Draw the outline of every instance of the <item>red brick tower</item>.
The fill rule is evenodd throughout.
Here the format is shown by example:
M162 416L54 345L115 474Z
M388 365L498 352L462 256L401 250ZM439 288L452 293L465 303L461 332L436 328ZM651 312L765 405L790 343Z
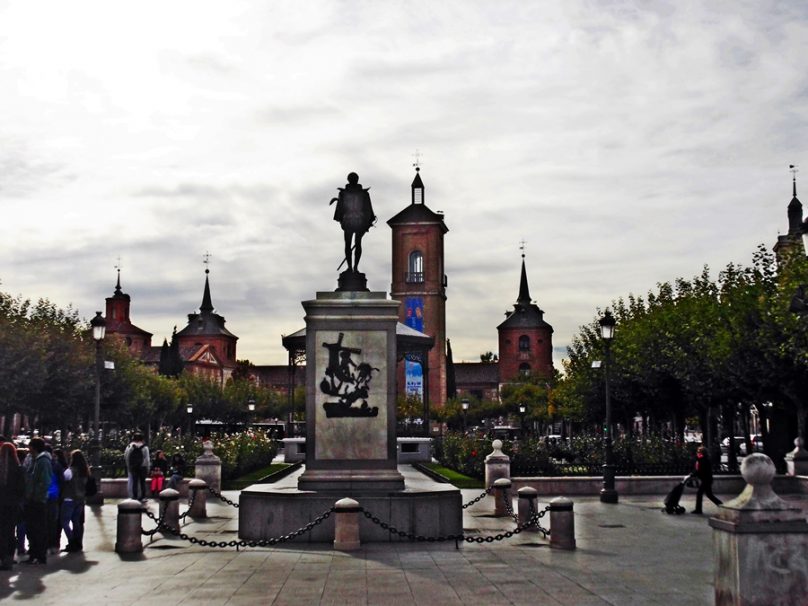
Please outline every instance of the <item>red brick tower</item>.
M132 324L130 317L130 296L122 292L120 278L120 269L118 269L117 282L113 296L106 298L106 334L119 339L125 343L131 355L138 358L143 356L150 350L152 334Z
M435 344L428 357L429 372L428 381L430 406L444 406L446 399L446 329L445 310L447 279L444 270L444 234L448 232L441 213L435 213L424 204L424 186L419 173L420 168L416 168L416 174L411 187L411 204L387 222L392 230L392 272L391 297L401 302L399 317L401 322L434 338ZM412 362L402 362L399 372L399 394L412 393L422 394L423 383L420 365Z
M497 327L499 335L499 384L513 381L521 376L536 376L550 379L553 375L552 350L552 338L553 328L543 318L543 311L531 300L523 253L522 258L521 277L519 294L513 311L506 312L506 320Z
M223 384L231 375L236 365L236 343L238 338L225 328L225 318L214 312L211 296L208 276L209 270L205 269L206 276L202 302L199 313L188 314L188 325L174 336L178 341L180 352L186 370L214 379Z

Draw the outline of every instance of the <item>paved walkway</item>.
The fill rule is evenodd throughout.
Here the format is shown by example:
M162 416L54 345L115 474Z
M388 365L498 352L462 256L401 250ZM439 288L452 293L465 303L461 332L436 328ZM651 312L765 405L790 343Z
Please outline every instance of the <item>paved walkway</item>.
M603 505L595 498L575 499L577 551L551 550L544 539L524 533L500 542L462 545L397 543L371 544L353 553L340 553L323 544L245 550L202 548L159 535L139 556L123 558L114 552L117 505L113 502L87 511L87 533L84 553L51 556L46 566L16 566L12 572L0 572L0 601L29 600L37 604L79 605L268 604L395 604L455 604L612 605L653 604L702 605L713 604L711 532L706 516L661 514L659 497L624 497L618 505ZM236 510L219 502L208 504L209 520L189 522L183 529L188 535L226 541L237 538ZM464 526L471 536L494 534L514 527L507 519L491 517L492 496L465 511ZM481 491L463 491L464 503ZM708 515L716 511L709 501L705 510ZM692 506L692 495L686 495L683 504ZM144 518L144 527L151 528L155 523ZM234 500L239 493L225 493ZM549 527L549 514L542 523Z

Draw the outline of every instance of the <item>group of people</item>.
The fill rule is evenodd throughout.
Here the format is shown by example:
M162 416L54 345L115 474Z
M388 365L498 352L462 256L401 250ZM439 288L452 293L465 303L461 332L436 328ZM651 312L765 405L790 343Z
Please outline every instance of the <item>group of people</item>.
M184 476L185 461L181 453L175 453L169 462L163 451L157 450L152 457L141 433L134 433L132 442L125 448L124 455L128 480L127 489L129 498L141 501L146 501L147 477L149 481L148 487L152 496L157 496L165 488L177 489Z
M61 536L63 531L67 539L67 546L60 551L72 552L83 551L84 517L85 500L90 473L90 468L82 451L77 449L68 453L47 443L40 437L31 438L27 451L0 437L0 570L10 570L14 562L15 552L30 556L22 563L31 564L46 564L48 553L59 553L61 546Z

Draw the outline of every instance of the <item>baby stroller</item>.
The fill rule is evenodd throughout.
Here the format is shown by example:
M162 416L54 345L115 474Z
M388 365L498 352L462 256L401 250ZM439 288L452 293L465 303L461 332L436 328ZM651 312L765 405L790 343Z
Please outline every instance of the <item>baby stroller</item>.
M668 514L673 514L682 515L686 510L679 503L686 486L696 488L699 486L699 479L692 473L683 478L681 482L677 483L664 499L664 507L663 511Z

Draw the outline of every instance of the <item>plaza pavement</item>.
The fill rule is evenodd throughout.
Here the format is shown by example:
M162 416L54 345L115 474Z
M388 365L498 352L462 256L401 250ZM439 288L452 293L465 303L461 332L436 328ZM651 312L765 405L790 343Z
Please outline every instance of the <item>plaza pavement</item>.
M540 535L524 533L497 543L465 544L388 543L364 545L358 552L342 553L325 544L295 544L264 549L204 548L158 534L151 544L144 538L144 554L122 557L114 552L117 502L108 501L103 507L88 508L84 553L51 555L46 566L16 565L12 572L0 572L0 601L5 603L77 605L276 604L379 604L401 606L412 604L644 605L649 604L704 605L713 603L712 533L707 518L717 509L707 501L704 515L667 516L660 511L661 497L623 497L617 505L601 504L596 497L575 498L576 551L551 550ZM229 541L237 537L237 510L210 496L207 520L189 521L183 532L201 538ZM464 528L471 537L495 534L515 527L511 520L491 517L493 496L464 511ZM481 493L477 490L463 490L464 503ZM691 510L694 496L688 492L681 502ZM144 528L153 528L155 523L144 517ZM238 492L225 492L228 497L237 501ZM549 513L541 523L549 528ZM540 498L541 509L548 499ZM156 502L148 506L156 512Z

